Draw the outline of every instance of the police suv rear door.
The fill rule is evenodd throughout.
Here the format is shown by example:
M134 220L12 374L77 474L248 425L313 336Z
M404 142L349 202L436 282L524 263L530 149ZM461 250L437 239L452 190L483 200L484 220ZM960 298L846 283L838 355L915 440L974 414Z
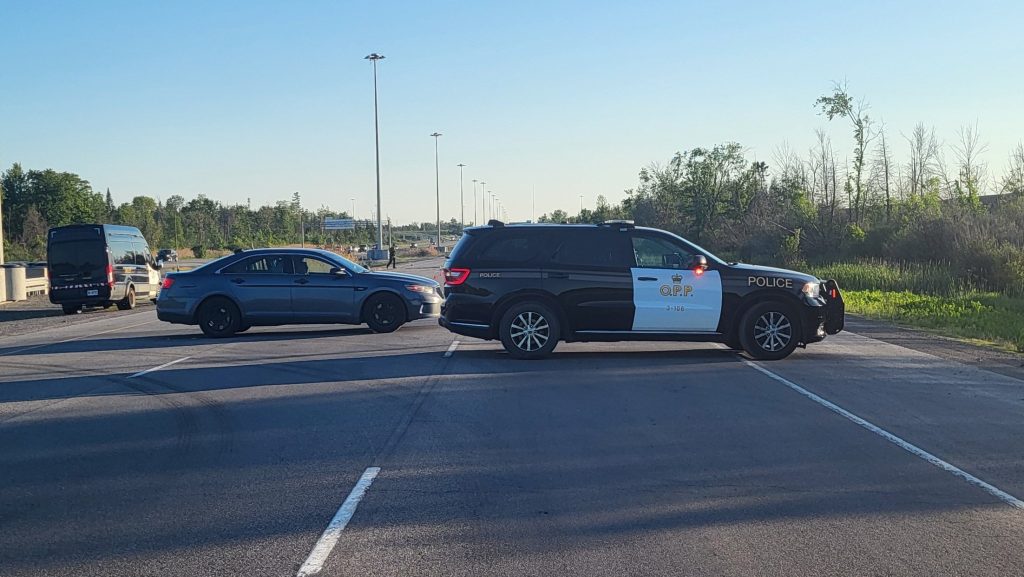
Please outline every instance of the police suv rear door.
M694 253L692 249L667 235L640 230L633 232L631 239L636 262L631 270L635 311L632 330L642 332L716 333L722 309L722 284L719 272L711 269L698 272L687 268Z

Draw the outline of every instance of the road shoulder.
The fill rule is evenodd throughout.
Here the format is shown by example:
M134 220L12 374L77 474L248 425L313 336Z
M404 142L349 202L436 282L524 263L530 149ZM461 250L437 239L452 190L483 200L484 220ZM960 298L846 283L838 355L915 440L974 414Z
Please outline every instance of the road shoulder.
M973 344L960 340L935 334L925 331L899 326L882 321L865 318L848 314L845 330L850 332L914 350L1018 379L1024 380L1024 355L989 347Z

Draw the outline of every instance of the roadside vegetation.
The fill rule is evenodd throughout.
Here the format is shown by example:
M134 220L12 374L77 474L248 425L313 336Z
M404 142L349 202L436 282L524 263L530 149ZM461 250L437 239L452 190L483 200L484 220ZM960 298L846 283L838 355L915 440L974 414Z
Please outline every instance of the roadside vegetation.
M848 312L863 316L931 330L945 335L990 343L1018 352L1024 352L1024 299L1019 286L1003 287L1002 292L986 290L962 271L947 263L920 263L869 261L808 267L808 272L823 278L835 278L843 289Z
M841 123L851 136L837 147L822 129L807 152L780 146L768 161L752 159L740 143L730 142L678 151L664 163L654 163L639 170L638 181L616 205L599 196L595 206L573 215L559 209L538 218L546 222L599 222L620 218L675 232L728 259L812 270L824 278L836 278L847 292L850 311L970 337L997 341L1022 350L1021 314L1024 297L1024 142L1007 152L1005 166L992 168L985 162L987 147L976 126L965 125L945 143L924 122L901 130L886 128L865 100L852 97L844 85L835 85L829 93L808 101L824 123ZM82 222L109 222L138 226L154 247L190 248L199 258L212 249L298 244L305 230L305 243L343 248L372 243L376 231L368 227L335 233L321 231L322 218L350 216L324 207L314 211L303 208L298 194L265 207L222 203L201 195L188 200L176 194L162 202L143 195L116 206L109 191L102 195L78 175L50 170L24 170L16 163L1 175L7 260L42 258L47 227ZM394 228L395 233L433 231L433 225L414 223ZM457 230L454 219L445 228Z

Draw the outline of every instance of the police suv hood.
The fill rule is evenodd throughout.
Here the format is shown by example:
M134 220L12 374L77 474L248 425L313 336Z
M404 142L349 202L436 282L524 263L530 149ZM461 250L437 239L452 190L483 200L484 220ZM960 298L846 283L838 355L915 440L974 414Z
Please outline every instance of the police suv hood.
M804 283L809 282L818 282L819 279L811 275L786 269L739 263L729 265L730 269L740 274L768 276L790 278Z
M439 286L439 283L431 279L422 276L393 272L369 271L362 274L367 275L376 280L380 280L384 281L388 280L405 283L413 283L433 287Z

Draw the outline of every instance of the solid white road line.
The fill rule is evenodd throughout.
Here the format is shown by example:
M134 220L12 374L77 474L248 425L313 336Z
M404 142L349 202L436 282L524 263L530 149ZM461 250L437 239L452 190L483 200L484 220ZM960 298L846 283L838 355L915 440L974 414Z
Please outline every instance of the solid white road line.
M454 340L450 345L447 350L444 354L444 358L450 358L455 352L459 345L460 341Z
M767 376L785 385L796 392L880 436L901 448L933 465L950 473L981 489L1009 505L1015 508L1024 510L1024 502L1017 498L920 448L817 395L805 389L783 377L749 360L742 359L744 363Z
M320 572L329 555L337 543L342 532L355 512L358 505L375 478L380 471L380 467L369 467L364 472L319 539L310 554L297 573L297 577L306 577Z
M189 356L174 360L155 367L139 372L129 376L128 378L135 378L149 373L154 372L189 359L192 358Z

